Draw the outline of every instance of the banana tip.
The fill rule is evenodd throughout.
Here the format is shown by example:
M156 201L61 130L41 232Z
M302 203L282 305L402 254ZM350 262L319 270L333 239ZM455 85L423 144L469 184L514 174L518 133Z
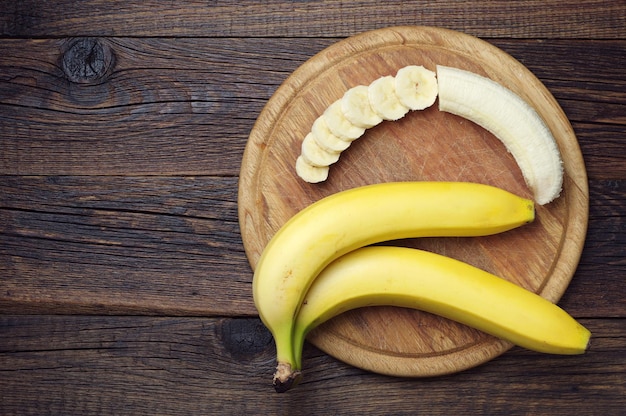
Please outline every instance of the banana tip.
M274 375L273 383L275 390L279 393L283 393L289 390L297 385L300 381L302 377L301 371L295 370L292 369L291 364L287 363L283 363L279 362L276 368L276 371Z

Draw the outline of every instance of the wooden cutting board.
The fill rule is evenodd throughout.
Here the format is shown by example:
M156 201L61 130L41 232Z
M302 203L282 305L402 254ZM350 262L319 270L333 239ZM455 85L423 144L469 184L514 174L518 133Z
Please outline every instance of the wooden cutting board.
M532 224L500 235L471 238L428 238L397 241L393 244L425 249L459 259L516 283L556 303L567 287L577 266L585 238L588 214L588 192L585 166L575 135L563 111L545 86L519 62L491 44L458 32L432 27L393 27L364 33L336 43L309 59L285 81L268 102L251 131L242 161L239 191L239 215L243 241L250 264L254 268L265 245L281 225L301 209L321 198L345 189L378 182L435 180L479 182L497 186L527 198L532 197L514 160L497 138L468 120L439 111L436 104L427 110L411 112L399 121L383 123L369 130L341 155L339 162L331 166L329 180L320 184L308 184L297 177L294 166L302 140L316 118L348 89L356 85L366 85L382 75L395 75L398 69L407 65L423 65L432 70L439 64L461 68L489 77L518 93L542 115L556 138L564 161L565 175L564 189L560 197L549 205L537 208L537 220ZM510 344L454 322L420 311L389 307L370 307L344 313L316 329L307 339L325 352L355 366L385 374L404 376L430 376L450 373L473 367L497 356L510 348Z

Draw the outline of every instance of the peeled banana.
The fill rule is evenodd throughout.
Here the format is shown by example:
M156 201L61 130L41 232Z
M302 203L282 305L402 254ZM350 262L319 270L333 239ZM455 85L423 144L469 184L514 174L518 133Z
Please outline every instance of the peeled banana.
M534 194L535 201L541 206L548 203L560 195L563 179L563 170L559 149L551 132L543 120L531 106L515 93L496 82L471 72L444 66L437 66L437 74L439 86L439 109L469 119L492 133L503 142L518 164L527 184Z
M435 72L429 70L421 66L411 65L402 68L398 71L395 77L395 92L400 102L411 110L422 110L434 104L438 94L438 86Z
M533 202L492 186L473 183L451 182L395 182L364 186L340 192L322 199L299 212L283 225L267 244L256 266L253 281L254 302L262 320L272 333L276 343L278 364L273 383L279 391L289 388L299 376L292 337L296 317L307 290L315 278L330 262L354 249L385 240L431 236L481 236L507 231L534 220L534 206Z
M383 76L375 80L368 86L357 86L348 90L341 99L332 104L323 114L331 132L340 139L349 142L362 136L365 130L378 124L383 120L398 120L410 110L420 110L431 106L439 97L439 110L461 116L474 122L492 133L501 140L515 159L529 188L533 191L535 200L540 205L546 204L558 197L562 189L563 173L561 156L556 142L550 130L536 111L518 95L496 82L469 71L438 65L435 73L421 66L409 65L398 70L395 76ZM350 145L342 144L331 148L340 153Z
M402 103L396 93L395 80L393 76L384 76L377 79L370 84L368 88L368 98L373 111L384 120L395 121L405 116L410 109Z
M437 95L437 82L435 73L421 66L412 65L400 69L395 76L383 76L366 85L360 85L350 88L343 96L328 107L321 116L316 119L309 134L304 138L305 142L310 134L319 147L332 155L318 154L319 159L310 153L319 153L308 143L303 143L301 154L296 163L296 172L305 182L316 183L326 180L328 173L326 167L336 162L341 152L349 147L351 142L361 137L366 129L374 127L384 120L396 120L403 117L409 110L420 110L430 106L435 102Z
M301 178L310 183L317 183L325 181L328 177L329 171L329 166L324 166L322 167L310 165L300 154L296 160L295 169L296 167L296 172Z
M301 157L310 165L318 167L326 167L336 162L339 158L339 152L334 152L328 151L321 147L319 145L315 139L313 133L309 133L303 140L301 148Z
M554 354L580 354L585 352L590 338L590 332L559 307L538 295L504 279L460 261L437 254L411 248L372 246L355 250L334 261L319 274L306 294L295 323L294 340L295 366L301 369L301 351L306 334L321 323L345 311L366 306L388 305L413 308L433 313L467 325L531 350Z
M358 85L346 91L341 100L341 109L344 114L346 119L355 125L367 129L375 126L383 121L382 117L375 113L370 104L368 92L368 86L362 85Z
M352 124L345 116L342 110L342 104L340 99L329 106L324 112L323 116L330 131L339 138L348 141L352 141L360 137L364 134L365 129Z

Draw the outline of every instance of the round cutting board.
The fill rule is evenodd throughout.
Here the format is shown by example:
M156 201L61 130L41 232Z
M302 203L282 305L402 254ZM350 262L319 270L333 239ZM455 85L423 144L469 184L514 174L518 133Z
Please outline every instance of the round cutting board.
M468 120L439 111L437 103L426 110L411 112L399 121L382 123L368 131L341 154L340 161L331 166L328 180L318 184L307 184L296 175L294 166L304 136L310 131L313 121L332 103L353 86L369 84L378 77L395 74L399 68L409 65L422 65L434 71L437 64L461 68L489 77L514 91L532 105L545 120L557 140L564 163L564 188L559 198L545 206L537 206L535 223L501 234L487 237L410 239L389 243L424 249L452 257L481 268L537 293L556 303L567 287L577 266L585 238L588 214L588 192L585 166L575 135L565 114L545 86L521 63L489 43L458 32L433 27L393 27L364 33L341 41L320 52L297 69L276 91L259 116L250 134L242 162L239 189L239 218L243 242L250 264L254 268L264 247L279 227L298 211L319 199L342 190L373 183L396 181L470 181L494 185L524 197L533 198L514 160L497 138ZM387 306L363 308L347 312L325 323L310 334L308 340L327 353L354 366L385 374L404 376L430 376L452 373L484 363L510 348L511 344L465 326L425 312Z

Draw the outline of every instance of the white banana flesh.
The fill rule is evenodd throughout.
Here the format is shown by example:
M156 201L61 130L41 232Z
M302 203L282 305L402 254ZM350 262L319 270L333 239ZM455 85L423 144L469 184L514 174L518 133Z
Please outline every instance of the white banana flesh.
M467 325L525 348L539 352L555 354L581 354L585 352L591 333L561 308L538 295L513 283L465 263L445 256L411 248L373 246L355 250L334 261L319 274L308 291L297 316L294 334L294 344L297 366L301 363L302 344L308 332L322 323L348 310L369 306L387 305L417 309L436 314Z
M293 383L297 376L292 338L296 316L306 292L319 272L333 260L354 249L378 242L403 238L446 236L483 236L510 230L534 220L534 202L494 187L475 183L449 182L396 182L364 186L333 194L307 207L295 215L279 229L266 246L256 266L253 281L254 302L262 320L272 333L276 343L278 364L275 380L277 390Z
M351 88L338 100L331 104L313 124L311 131L314 140L321 149L332 154L346 150L352 142L362 136L367 128L371 128L386 120L399 120L411 110L425 109L433 104L437 96L437 81L435 73L421 66L412 65L399 70L396 76L384 76L375 80L369 85L359 85ZM303 143L301 157L311 166L322 168L336 162L333 158L328 158L323 153L316 158L313 153L318 154L309 143ZM300 165L295 171L306 182L317 183L322 175L311 174L309 167L302 165L302 160L298 158ZM328 163L324 165L326 158ZM311 182L311 178L317 182ZM309 135L304 138L305 142Z
M559 150L551 131L536 111L518 95L496 82L469 71L438 65L437 72L439 95L439 109L465 118L472 121L494 134L505 146L515 159L529 188L533 191L535 201L541 205L547 204L560 195L563 179L563 169Z
M382 117L375 113L370 103L368 93L368 86L363 85L359 85L347 90L341 100L341 109L345 116L345 118L355 125L366 129L374 127L383 121Z
M302 142L301 151L302 158L309 164L316 167L326 167L338 161L340 152L329 152L319 146L314 137L313 133L309 133Z
M356 126L349 121L345 116L342 110L341 100L337 100L326 109L323 116L329 129L334 135L343 140L352 141L360 137L364 134L365 130L364 128Z
M398 120L408 114L409 108L402 103L396 94L395 79L393 76L383 76L373 81L368 88L368 96L370 104L375 113L385 120L394 121Z
M365 130L378 124L383 120L398 120L410 110L420 110L429 107L439 98L439 109L465 118L481 126L496 136L513 156L528 186L533 192L535 200L539 205L545 205L559 196L563 186L563 168L560 152L554 136L536 110L515 93L493 80L465 70L438 65L435 73L421 66L412 65L400 68L395 76L384 76L377 79L368 86L356 86L347 91L341 99L333 103L325 112L323 117L331 134L327 147L322 142L323 134L315 135L320 146L328 151L344 151L350 142L364 134Z
M311 131L317 144L322 148L329 152L336 152L340 153L348 148L352 142L350 141L340 139L331 132L326 123L323 116L319 116L313 123Z
M395 92L400 102L411 110L422 110L433 105L436 100L438 93L438 86L435 72L429 70L422 66L412 65L401 68L395 76Z
M308 163L302 156L298 156L295 163L296 173L304 180L309 183L317 183L325 181L328 177L329 171L329 167L327 166L322 167L314 166Z

